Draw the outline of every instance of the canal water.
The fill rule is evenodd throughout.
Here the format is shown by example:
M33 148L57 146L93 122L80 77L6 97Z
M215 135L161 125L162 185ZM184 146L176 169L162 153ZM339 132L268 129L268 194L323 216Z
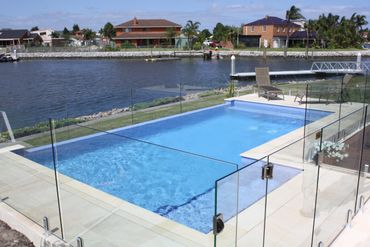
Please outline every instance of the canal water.
M230 58L220 60L204 61L199 58L184 58L178 61L158 62L146 62L142 59L91 59L25 60L15 63L0 63L0 110L6 111L13 128L29 126L41 121L45 121L50 117L54 118L73 117L91 114L101 111L105 111L115 108L128 107L131 103L131 93L134 103L151 100L155 98L178 95L178 85L182 84L188 93L192 90L215 88L226 85L230 71ZM271 70L309 70L313 60L298 59L270 58L266 60L262 58L236 58L236 72L244 72L253 71L256 66L269 66ZM338 58L325 58L324 60L338 60ZM355 58L340 58L344 60L355 60Z

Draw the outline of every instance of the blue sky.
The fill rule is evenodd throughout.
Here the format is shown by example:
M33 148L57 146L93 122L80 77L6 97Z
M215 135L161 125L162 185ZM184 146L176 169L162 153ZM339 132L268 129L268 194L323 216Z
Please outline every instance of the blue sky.
M298 0L294 1L282 0L245 1L223 0L216 1L204 0L139 0L135 1L119 0L11 0L6 3L6 11L2 10L0 13L0 28L29 28L33 26L38 26L41 28L52 28L60 31L65 25L69 28L75 23L79 24L81 28L86 27L98 30L108 21L112 22L115 25L128 20L135 16L138 18L165 18L183 25L190 19L201 22L201 28L208 28L212 29L217 22L221 22L230 25L238 25L252 21L261 18L266 15L270 15L283 17L286 10L293 4L301 8L303 15L307 18L317 18L319 14L331 12L340 15L350 16L354 12L367 16L370 23L370 3L366 0Z

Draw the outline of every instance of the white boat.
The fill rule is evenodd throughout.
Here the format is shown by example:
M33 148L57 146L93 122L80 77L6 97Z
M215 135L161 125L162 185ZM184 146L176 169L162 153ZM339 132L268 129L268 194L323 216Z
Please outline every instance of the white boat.
M168 61L181 60L181 58L177 57L159 57L155 58L148 58L144 60L147 62L151 62L164 61Z
M8 53L4 54L0 54L0 62L14 62L19 61L19 58L15 55L14 57L12 54Z

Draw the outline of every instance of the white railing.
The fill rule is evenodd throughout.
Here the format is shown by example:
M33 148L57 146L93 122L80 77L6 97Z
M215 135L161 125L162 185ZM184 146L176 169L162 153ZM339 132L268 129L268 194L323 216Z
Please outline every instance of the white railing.
M338 61L336 62L313 62L312 66L311 67L311 71L318 73L364 73L370 70L370 62L354 62L342 61Z

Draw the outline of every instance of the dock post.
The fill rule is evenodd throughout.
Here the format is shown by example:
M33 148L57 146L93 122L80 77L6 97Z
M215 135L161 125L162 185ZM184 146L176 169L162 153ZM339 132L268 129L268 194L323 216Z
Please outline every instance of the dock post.
M234 54L233 56L232 54L231 59L231 75L235 75L235 59L236 59Z
M361 66L362 56L360 52L357 54L357 60L356 69L359 71L361 71Z

